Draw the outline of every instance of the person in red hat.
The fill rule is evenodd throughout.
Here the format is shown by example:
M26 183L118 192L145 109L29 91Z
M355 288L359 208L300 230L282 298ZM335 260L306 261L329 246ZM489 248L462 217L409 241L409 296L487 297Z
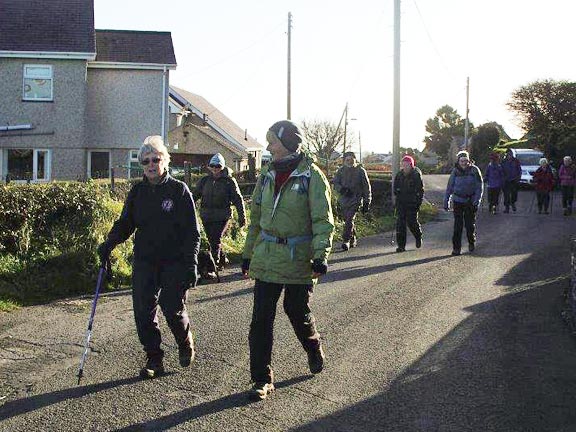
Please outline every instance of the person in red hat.
M407 233L407 226L415 237L416 248L422 247L422 229L418 219L418 213L423 200L424 188L421 170L415 166L415 160L411 155L406 155L402 158L401 169L395 177L393 183L396 206L396 228L397 242L398 246L396 252L405 252Z
M484 178L487 185L488 190L489 212L494 215L496 213L499 202L499 197L504 184L504 171L500 163L500 158L498 153L492 153L490 156L490 161L486 169Z

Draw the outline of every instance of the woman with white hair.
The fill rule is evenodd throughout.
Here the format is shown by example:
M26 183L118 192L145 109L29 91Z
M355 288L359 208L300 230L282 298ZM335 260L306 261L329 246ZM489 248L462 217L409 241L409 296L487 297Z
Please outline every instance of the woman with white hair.
M567 216L572 214L572 208L574 192L574 188L576 184L576 169L570 156L565 156L563 159L563 164L559 170L559 178L562 194L563 215Z
M170 156L160 136L149 136L144 141L138 153L138 159L144 171L144 178L130 190L119 219L115 222L105 241L97 250L102 263L107 262L114 247L125 241L135 232L132 278L133 289L132 294L133 306L138 336L147 357L146 365L140 371L141 378L154 378L164 373L163 357L164 353L161 347L161 336L158 323L157 310L159 305L179 347L179 360L181 367L189 366L194 356L194 347L186 305L187 289L197 283L197 262L200 239L193 198L186 184L171 177L168 172Z
M549 214L548 210L550 201L550 193L553 189L554 185L554 175L550 166L549 166L547 158L541 158L539 162L540 166L533 175L534 183L537 199L538 213Z

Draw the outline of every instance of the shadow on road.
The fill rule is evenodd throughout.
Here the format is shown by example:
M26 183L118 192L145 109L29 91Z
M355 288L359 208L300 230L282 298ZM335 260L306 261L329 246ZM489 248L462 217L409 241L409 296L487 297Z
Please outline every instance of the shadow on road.
M386 390L376 396L326 417L294 429L296 431L358 431L377 430L409 432L414 431L524 431L573 431L576 423L576 370L573 366L576 355L576 349L571 338L560 319L561 286L565 281L556 281L478 304L468 309L471 315L456 327L396 378Z
M329 275L330 279L325 282L332 282L336 280L345 280L377 274L383 273L404 267L410 267L437 261L449 258L451 258L451 255L447 255L435 256L431 257L398 263L393 263L379 266L363 267L358 267L332 271Z
M181 411L158 418L144 423L140 423L116 430L116 432L133 432L166 430L188 421L209 415L225 411L229 409L241 407L256 403L248 399L249 392L245 392L229 395L216 400L202 403ZM278 389L291 386L307 380L311 379L313 375L305 375L276 383L275 386Z
M253 293L253 287L251 287L228 293L224 294L195 300L194 304L195 303L203 303L221 300L232 298Z
M49 393L41 394L7 402L0 407L0 420L3 420L68 400L79 398L95 393L126 385L130 385L142 381L137 376L123 379L84 386L80 386L61 390Z

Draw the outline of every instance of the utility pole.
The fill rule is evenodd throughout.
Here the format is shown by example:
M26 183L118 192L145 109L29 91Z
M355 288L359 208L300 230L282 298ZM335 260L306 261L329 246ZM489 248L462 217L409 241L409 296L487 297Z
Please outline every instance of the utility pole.
M399 169L400 130L400 8L400 0L395 0L394 5L394 93L393 126L393 147L392 170L392 189L394 186L394 179ZM393 204L395 203L394 194L391 194Z
M361 138L361 134L359 130L358 134L359 142L359 158L360 164L362 161L362 153Z
M469 124L469 77L467 77L466 94L466 112L465 123L464 148L467 149L468 147Z
M288 14L288 33L287 66L287 119L290 120L291 118L291 39L292 19L292 15L290 11Z
M344 132L343 149L343 153L347 152L346 151L346 147L347 143L346 144L347 133L348 115L348 103L346 103L345 110Z

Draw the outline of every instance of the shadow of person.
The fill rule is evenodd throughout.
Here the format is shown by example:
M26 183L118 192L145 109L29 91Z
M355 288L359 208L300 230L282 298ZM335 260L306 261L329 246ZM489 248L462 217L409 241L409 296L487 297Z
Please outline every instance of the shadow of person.
M231 409L246 406L251 404L258 403L249 399L249 391L229 395L212 401L204 402L181 411L174 413L145 422L134 424L117 430L114 432L140 432L146 430L166 430L188 421ZM276 389L285 388L311 379L314 375L304 375L275 383Z
M131 377L118 380L84 386L80 386L32 396L7 402L0 407L0 421L19 415L33 411L54 404L69 400L83 397L87 395L126 385L130 385L142 380L138 377Z

